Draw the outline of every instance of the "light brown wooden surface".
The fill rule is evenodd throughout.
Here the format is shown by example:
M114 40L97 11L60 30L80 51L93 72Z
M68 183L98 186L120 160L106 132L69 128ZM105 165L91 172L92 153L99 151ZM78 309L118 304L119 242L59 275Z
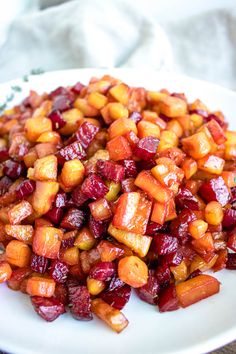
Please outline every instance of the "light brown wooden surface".
M236 341L235 341L231 343L210 353L211 354L235 354L236 352Z

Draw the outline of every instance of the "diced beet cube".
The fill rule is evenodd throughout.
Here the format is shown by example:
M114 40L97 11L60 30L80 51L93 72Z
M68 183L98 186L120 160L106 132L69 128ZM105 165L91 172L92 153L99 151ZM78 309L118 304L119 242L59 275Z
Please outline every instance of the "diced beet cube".
M83 148L81 144L77 141L59 150L57 154L58 160L60 164L62 164L66 161L72 160L75 159L83 159L86 155L86 153Z
M133 160L123 160L123 165L125 169L125 177L128 178L134 178L136 177L138 172L137 171L136 162Z
M126 285L120 278L116 277L116 274L111 280L107 289L107 291L112 291L116 289L120 288Z
M84 223L85 221L85 215L84 211L74 208L72 208L67 211L62 220L60 226L63 228L70 230L80 229Z
M179 251L181 255L182 253L183 259L183 260L187 262L191 262L194 258L196 255L196 251L192 248L192 244L191 243L187 243L179 247L178 251Z
M73 236L68 238L62 239L61 243L61 247L62 249L66 249L74 246L74 243L76 238L77 237Z
M68 303L68 292L66 284L57 283L55 288L54 297L59 300L62 304L67 305Z
M134 149L134 154L138 157L143 160L148 160L152 159L156 155L157 149L159 143L159 139L149 136L151 137L147 137L140 139L137 145Z
M132 112L129 118L130 119L135 122L136 125L142 118L142 116L139 112L133 111L135 112Z
M166 225L161 225L157 223L153 222L149 222L146 229L146 235L153 236L157 234L157 233L161 231L165 231L166 227Z
M7 148L5 147L1 147L0 150L0 162L2 162L8 159L9 159L9 152Z
M183 256L181 252L182 251L176 250L178 251L174 252L164 255L161 259L161 263L165 263L169 265L170 266L176 266L180 264L182 262Z
M176 288L174 284L170 284L169 286L163 289L162 290L159 294L158 303L159 310L160 312L173 311L178 309L179 307L179 302L177 297Z
M171 277L171 273L168 265L166 264L160 264L162 265L158 265L155 273L157 280L159 284L164 285L170 281Z
M100 294L100 298L107 303L113 307L119 310L122 310L129 300L130 298L131 292L131 288L129 285L125 285L123 286L110 291L109 290L105 291Z
M53 102L52 109L54 111L58 111L63 112L71 108L72 106L72 102L73 102L69 96L67 95L59 95L57 96L56 96Z
M3 174L9 177L9 178L16 179L22 175L25 169L22 163L19 163L12 160L7 160L2 163L3 170Z
M56 130L62 128L64 125L65 127L66 122L63 118L60 112L55 110L51 112L48 116L48 118L52 121L53 129L54 130Z
M222 120L217 116L213 114L209 114L207 117L203 117L205 118L204 121L207 122L211 121L213 118L221 127L221 128L225 130L226 128L227 130L228 124L227 122Z
M80 94L81 90L85 87L82 83L78 82L70 89L76 94Z
M95 199L95 200L98 199L103 198L105 195L109 190L109 189L103 181L98 175L94 174L90 174L84 181L81 187L81 192L87 196L88 198Z
M17 198L21 199L25 198L34 192L36 186L35 181L31 180L26 180L22 182L17 186L16 191Z
M85 123L82 123L78 130L77 130L75 134L76 140L80 142L80 143L84 149L87 149L95 137L99 130L99 127L95 126L95 125L88 122L83 122Z
M230 194L228 189L222 177L220 175L219 177L211 179L211 180L205 182L201 185L199 189L199 193L204 200L204 201L208 202L213 201L217 201L223 206L224 206L229 202L230 198Z
M62 208L54 207L50 209L45 215L45 217L47 217L52 223L57 224L61 221L63 214L63 210Z
M137 191L138 188L137 187L135 184L135 178L126 178L128 179L124 179L121 183L122 191L122 193L128 193Z
M235 252L236 252L236 227L234 227L228 234L227 247L229 248Z
M171 223L170 229L172 235L180 239L182 244L185 244L188 240L188 231L189 223L197 219L196 216L191 210L187 209L183 209L176 219L174 219Z
M58 96L61 95L68 95L68 91L65 87L59 86L61 87L58 87L49 93L49 99L53 100L54 99Z
M236 270L236 253L228 253L228 258L226 264L226 269L235 270Z
M50 271L49 273L52 278L58 283L65 283L67 279L67 276L69 272L69 268L68 267L65 263L58 260L53 260L50 267Z
M155 271L153 270L149 270L149 275L147 284L141 287L136 289L136 292L140 299L150 304L157 304L158 294L160 290L160 284L159 284L155 275Z
M41 274L45 273L49 265L49 260L46 258L45 257L34 254L33 254L31 258L31 265L30 265L32 270L38 273L42 273Z
M234 209L227 209L224 211L224 215L222 223L223 227L227 229L230 229L236 226L236 210Z
M62 208L66 206L67 198L67 196L65 192L58 192L56 196L54 202L55 207L60 208Z
M178 193L175 198L176 205L181 209L187 208L193 210L199 210L199 203L197 198L192 194L190 190L184 187L180 187Z
M156 163L154 158L152 159L151 159L147 161L141 160L143 161L137 161L136 165L137 165L138 172L141 172L143 170L149 170L156 166Z
M234 188L231 188L231 198L229 202L231 204L235 203L236 201L236 187L232 187Z
M8 193L9 188L12 184L12 182L10 178L6 176L5 176L1 178L0 181L0 196L3 196L7 191Z
M158 255L164 255L172 253L177 251L179 243L177 238L167 234L158 234L153 237L154 246Z
M49 322L52 322L62 314L66 312L64 304L61 302L56 298L52 297L53 298L48 298L36 296L30 298L35 311L40 316L45 320Z
M90 295L86 286L82 285L80 285L74 281L69 281L68 284L69 301L70 305L70 310L72 314L73 317L78 320L86 320L84 321L92 320L93 318L91 310L91 302Z
M106 235L107 230L108 226L108 223L105 221L97 221L92 217L94 216L90 215L89 222L89 226L90 230L95 238L100 238Z
M198 269L196 269L196 270L189 274L188 278L186 279L188 280L193 278L202 274L202 272Z
M83 192L82 194L81 187L82 186L79 186L75 188L72 193L72 200L75 204L75 205L79 207L83 205L88 199L88 198Z
M116 269L115 264L111 262L98 262L92 267L89 274L91 278L102 281L109 281L115 273Z
M117 183L123 180L125 175L125 168L122 166L112 161L98 160L96 166L97 172L100 176Z

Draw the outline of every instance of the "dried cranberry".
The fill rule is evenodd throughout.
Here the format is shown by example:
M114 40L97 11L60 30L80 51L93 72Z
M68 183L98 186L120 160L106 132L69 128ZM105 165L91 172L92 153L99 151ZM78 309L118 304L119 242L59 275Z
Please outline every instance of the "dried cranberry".
M67 276L69 272L69 268L68 267L65 263L58 260L53 260L50 267L50 271L49 273L52 278L58 283L65 283L67 279Z
M132 112L129 118L130 119L135 122L136 125L142 118L142 115L138 112L134 112L136 111Z
M179 243L177 238L167 234L158 234L153 237L154 246L156 251L158 255L165 255L177 251Z
M95 238L99 238L105 236L107 231L108 225L108 223L107 222L97 221L90 215L89 222L89 226L90 230Z
M114 263L110 262L98 262L90 269L90 273L89 274L91 278L102 281L107 281L111 280L111 278L115 273L115 267Z
M236 226L236 210L234 209L227 209L224 211L224 215L223 219L222 224L224 228L230 229Z
M74 208L70 208L66 213L61 222L61 227L69 230L80 229L84 223L85 221L85 215L84 211Z
M137 175L137 171L136 162L133 160L123 160L123 165L125 169L125 177L128 178L135 178Z
M12 160L7 160L2 163L3 170L3 174L9 177L9 178L16 179L22 175L25 169L22 163L19 163Z
M76 140L80 142L80 143L84 149L87 149L95 137L99 130L99 128L93 124L92 124L88 122L84 122L84 124L83 122L77 131L76 130L75 136Z
M63 214L63 209L61 208L54 207L50 209L45 215L45 217L47 217L52 223L57 224L61 221Z
M205 182L201 185L199 189L199 193L204 200L204 201L208 202L213 201L217 201L223 206L224 206L229 202L230 198L230 194L228 189L222 177L220 175L219 177L211 179L210 181Z
M57 154L58 160L60 164L62 164L66 161L72 160L75 159L83 159L86 155L86 153L83 148L81 144L77 141L59 150Z
M35 311L40 316L45 320L49 322L52 322L62 314L66 312L64 304L61 302L56 298L48 298L36 296L30 298Z
M35 181L31 180L26 180L22 182L17 186L16 191L17 198L21 199L25 198L34 192L36 186Z
M150 304L157 304L158 294L160 290L160 285L158 282L156 277L155 276L155 271L153 270L149 270L149 275L147 284L141 287L136 289L136 292L140 299Z
M72 193L72 200L76 206L80 207L81 206L88 200L88 198L83 192L82 194L81 187L82 186L79 186L75 188Z
M96 166L97 172L100 176L117 183L123 180L125 175L125 168L122 166L112 161L98 160Z
M31 258L31 263L30 265L32 270L38 273L42 273L41 274L45 273L49 265L49 260L46 258L45 257L34 254L33 254Z
M65 126L66 122L62 116L62 114L57 110L56 112L55 110L51 112L48 116L48 118L52 121L53 129L54 130L60 129L61 128Z
M197 219L195 214L190 210L189 209L185 209L184 208L178 216L178 217L171 222L170 230L172 235L180 239L183 244L187 242L189 237L188 236L188 231L189 223Z
M134 149L134 154L138 157L143 160L149 160L153 158L156 154L158 145L159 145L159 139L149 136L151 137L147 137L140 139L137 145Z
M236 270L236 253L228 253L228 259L226 263L226 269L235 270Z
M197 198L192 194L190 190L184 187L180 187L178 193L175 198L176 205L181 209L187 208L193 210L199 210L199 202Z
M81 188L81 192L87 196L88 198L95 199L99 199L105 196L105 195L109 190L108 188L103 181L98 175L94 174L90 174L84 181Z
M162 290L159 294L158 303L159 310L160 312L173 311L178 309L179 308L179 304L177 296L176 289L174 284L170 284L169 286L163 289Z
M157 280L159 284L163 285L169 282L171 278L171 273L168 265L166 264L161 264L157 266L156 273L155 273Z
M101 299L113 307L119 310L122 310L129 300L130 299L131 291L131 287L127 285L125 285L123 286L110 291L104 291L104 292L100 294Z
M69 296L70 310L72 314L73 317L78 320L92 320L93 318L91 310L91 302L90 295L86 286L82 285L80 285L75 281L69 281L68 284L68 292Z
M0 196L2 196L7 192L8 192L9 189L12 184L12 182L10 178L6 176L5 176L1 178L0 181Z

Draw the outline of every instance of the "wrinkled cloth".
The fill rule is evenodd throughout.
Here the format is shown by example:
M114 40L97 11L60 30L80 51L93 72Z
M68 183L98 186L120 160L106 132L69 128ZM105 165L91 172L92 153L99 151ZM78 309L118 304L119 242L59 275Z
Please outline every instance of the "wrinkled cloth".
M13 20L8 30L5 41L0 48L0 78L1 82L28 74L32 69L41 68L45 71L73 68L96 67L133 67L172 71L215 82L236 90L236 7L233 2L231 7L218 9L214 8L181 18L164 19L159 15L157 9L159 2L144 0L135 1L119 0L77 0L64 2L59 0L36 0L30 12L21 14ZM176 11L172 6L169 11Z

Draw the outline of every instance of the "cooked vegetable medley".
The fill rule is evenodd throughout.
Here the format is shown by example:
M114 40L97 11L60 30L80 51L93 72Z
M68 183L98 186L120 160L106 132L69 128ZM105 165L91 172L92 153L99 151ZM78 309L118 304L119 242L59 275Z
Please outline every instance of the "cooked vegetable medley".
M59 87L48 94L39 94L33 91L21 104L5 111L0 118L0 240L0 282L6 282L9 288L28 294L35 310L45 321L53 321L68 310L76 320L92 320L94 314L104 321L116 332L121 332L129 322L121 311L129 300L132 287L140 299L158 307L160 312L176 310L180 307L186 307L219 292L220 284L215 277L203 273L210 270L216 272L224 268L236 270L236 132L230 131L222 112L211 112L199 99L190 104L183 93L172 93L166 90L156 91L130 87L119 80L106 75L100 79L92 78L87 86L80 83L67 87Z

